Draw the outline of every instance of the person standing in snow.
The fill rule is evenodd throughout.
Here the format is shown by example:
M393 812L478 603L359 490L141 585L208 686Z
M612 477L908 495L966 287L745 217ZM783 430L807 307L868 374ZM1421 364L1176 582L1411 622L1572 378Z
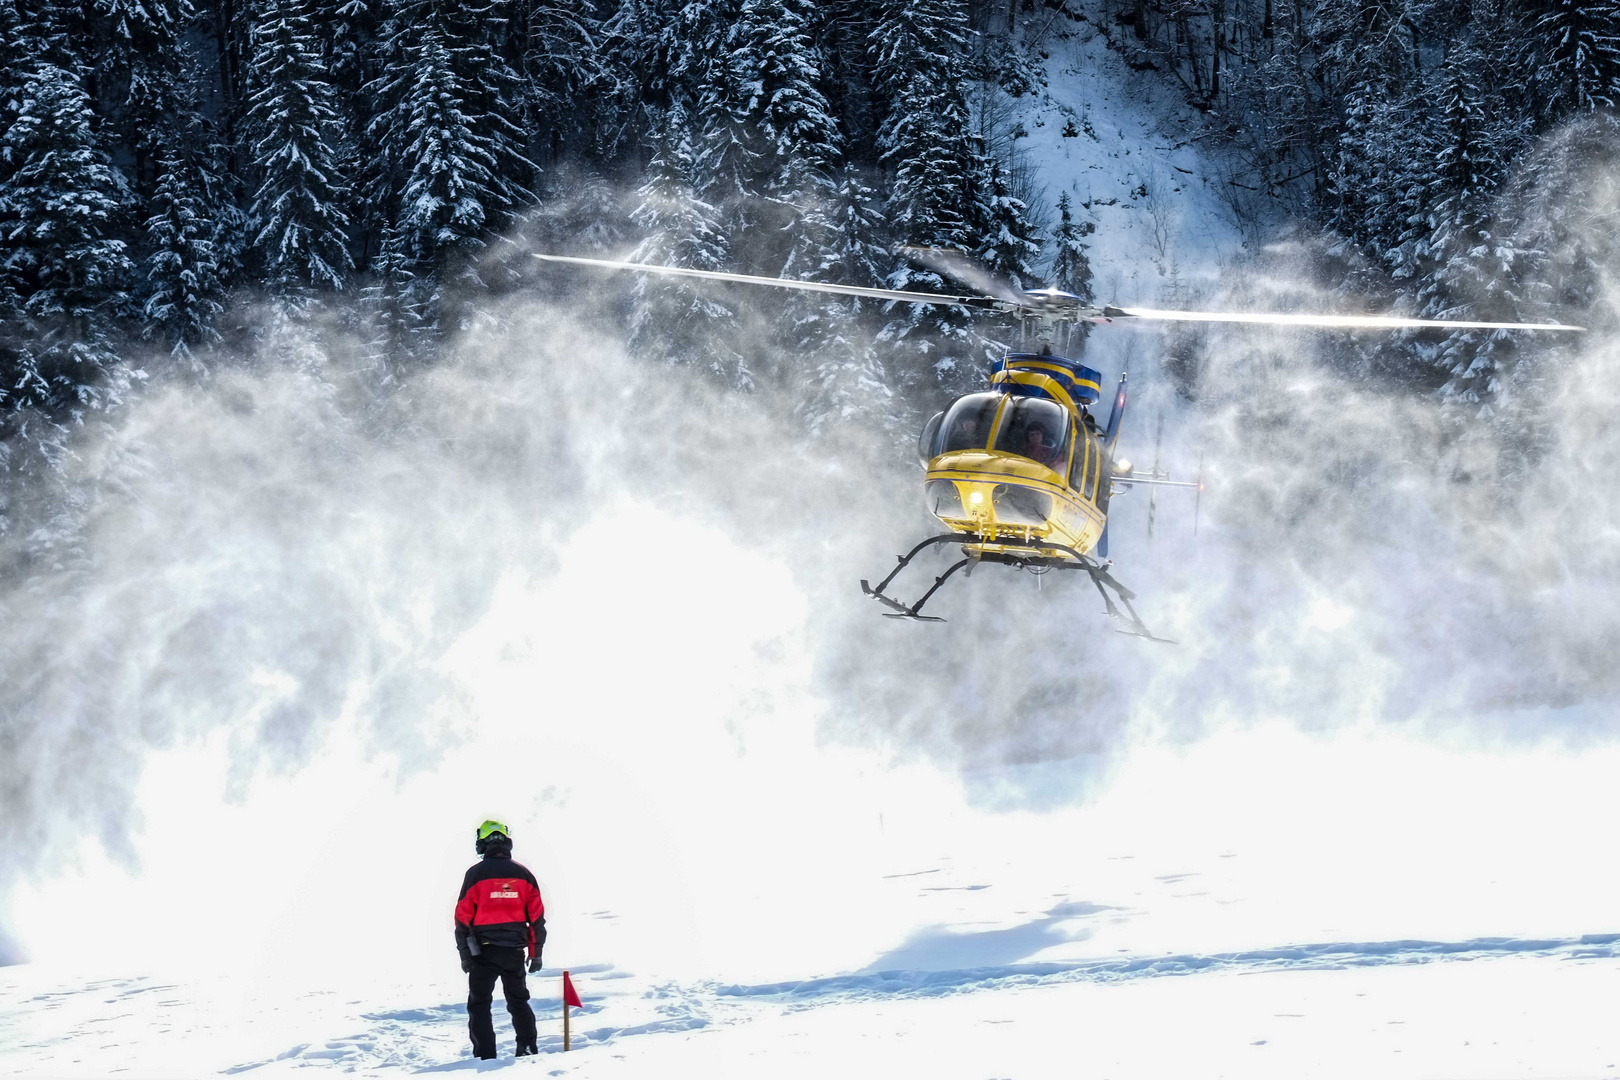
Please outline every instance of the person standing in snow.
M528 951L527 973L539 972L546 933L542 898L534 874L511 858L510 830L498 821L488 820L478 827L475 848L482 858L466 872L455 912L455 937L463 971L469 975L468 1017L473 1053L478 1059L494 1059L497 1052L490 1009L496 980L500 980L517 1040L516 1056L537 1054L537 1031L525 978L524 949Z

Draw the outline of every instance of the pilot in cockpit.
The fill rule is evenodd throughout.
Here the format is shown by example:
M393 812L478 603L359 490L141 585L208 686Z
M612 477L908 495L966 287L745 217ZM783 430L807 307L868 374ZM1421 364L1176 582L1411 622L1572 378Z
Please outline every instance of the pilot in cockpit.
M970 413L959 417L950 432L947 445L956 449L976 448L984 446L985 438L978 416Z
M1051 440L1044 428L1037 424L1030 424L1025 433L1025 446L1023 455L1053 469L1058 468L1060 453L1055 440Z

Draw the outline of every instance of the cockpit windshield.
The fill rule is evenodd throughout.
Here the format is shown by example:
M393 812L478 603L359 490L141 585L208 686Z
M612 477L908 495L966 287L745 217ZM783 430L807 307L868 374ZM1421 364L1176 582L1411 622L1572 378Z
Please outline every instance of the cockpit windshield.
M939 453L987 448L997 408L1004 395L997 393L979 393L962 397L952 404L945 416L941 428Z
M1001 425L995 449L1026 457L1059 472L1066 472L1070 424L1067 411L1055 402L1041 398L1021 397L1013 400Z

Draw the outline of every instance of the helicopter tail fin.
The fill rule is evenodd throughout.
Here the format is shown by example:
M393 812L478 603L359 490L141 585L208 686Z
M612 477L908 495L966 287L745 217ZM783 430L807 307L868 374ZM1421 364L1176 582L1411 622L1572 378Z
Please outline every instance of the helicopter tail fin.
M1114 451L1120 432L1127 402L1127 374L1122 372L1104 435L1104 450L1111 457Z

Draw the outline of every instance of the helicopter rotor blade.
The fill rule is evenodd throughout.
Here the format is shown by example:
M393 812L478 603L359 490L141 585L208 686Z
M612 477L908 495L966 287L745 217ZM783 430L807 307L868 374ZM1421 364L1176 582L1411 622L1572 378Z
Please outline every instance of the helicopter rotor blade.
M534 254L535 258L545 261L597 267L603 269L622 270L791 289L905 302L990 308L999 307L1001 302L987 296L958 296L853 286L820 282L757 276L687 268L543 254Z
M898 250L932 269L984 286L989 295L965 296L866 287L549 254L534 254L539 260L608 269L658 274L870 298L896 302L959 306L1017 312L1026 315L1039 313L1058 320L1117 321L1121 320L1215 322L1350 329L1388 329L1415 328L1585 331L1584 327L1552 323L1504 323L1416 319L1392 316L1287 314L1240 312L1202 312L1108 306L1096 310L1065 294L1053 294L1062 306L1051 311L1044 293L1022 293L996 278L962 253L943 249L904 248Z
M1389 329L1412 328L1532 330L1583 331L1585 327L1553 323L1505 323L1417 319L1393 316L1289 314L1228 312L1198 312L1141 308L1121 308L1109 306L1102 310L1101 317L1105 319L1130 318L1158 321L1216 322L1355 329Z
M958 281L986 295L1010 304L1026 306L1028 302L1022 291L1008 281L1000 277L963 252L954 249L899 245L893 251L917 264Z

